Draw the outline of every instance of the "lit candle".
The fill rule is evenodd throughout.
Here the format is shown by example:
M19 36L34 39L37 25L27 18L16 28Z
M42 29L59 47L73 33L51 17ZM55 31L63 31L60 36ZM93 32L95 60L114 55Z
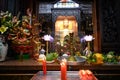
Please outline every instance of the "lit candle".
M63 59L61 63L60 62L61 68L61 80L67 80L67 76L66 78L67 72L67 63L66 59Z
M46 75L46 62L45 57L42 61L43 69L43 74Z

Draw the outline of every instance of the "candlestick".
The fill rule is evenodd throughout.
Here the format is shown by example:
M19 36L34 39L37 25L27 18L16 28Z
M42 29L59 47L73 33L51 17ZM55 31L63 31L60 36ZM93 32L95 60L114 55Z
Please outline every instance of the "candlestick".
M46 71L46 62L45 57L42 61L43 69L43 73L45 76L47 72Z
M46 56L48 53L48 41L46 41Z
M48 42L53 38L49 35L44 35L44 37L43 37L46 42L46 56L48 53Z
M61 63L60 62L61 68L61 80L67 80L67 63L66 59L63 59Z
M91 55L90 46L90 42L94 39L92 35L87 35L83 38L87 41L87 50L85 55L88 57Z
M88 54L90 54L90 41L87 42L88 50Z

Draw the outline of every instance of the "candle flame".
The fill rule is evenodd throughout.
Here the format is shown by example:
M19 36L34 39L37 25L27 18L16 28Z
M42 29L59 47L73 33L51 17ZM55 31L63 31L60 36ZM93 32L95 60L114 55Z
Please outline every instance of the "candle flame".
M63 66L66 64L63 62L61 62L60 65Z
M61 65L66 65L67 64L67 60L64 58L63 60L62 58L60 65L63 66Z
M62 62L66 62L68 61L64 58L63 60L62 58Z

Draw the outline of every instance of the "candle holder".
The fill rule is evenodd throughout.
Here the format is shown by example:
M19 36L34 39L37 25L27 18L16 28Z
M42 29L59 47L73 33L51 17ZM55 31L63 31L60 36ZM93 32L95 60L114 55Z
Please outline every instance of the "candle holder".
M48 53L48 41L46 41L46 56Z
M87 43L87 47L85 55L88 57L92 54L90 48L91 50L90 43L94 38L92 37L94 36L88 35L87 35L83 38L85 39Z
M70 37L70 50L71 56L74 56L73 51L74 46L73 45L73 37L74 33L69 33Z
M44 39L46 42L46 55L47 55L49 51L48 47L49 49L48 44L49 46L49 41L53 39L52 36L48 35L44 35Z
M89 56L91 53L90 47L91 49L90 45L90 41L87 41L87 45L88 51L87 50L86 56Z

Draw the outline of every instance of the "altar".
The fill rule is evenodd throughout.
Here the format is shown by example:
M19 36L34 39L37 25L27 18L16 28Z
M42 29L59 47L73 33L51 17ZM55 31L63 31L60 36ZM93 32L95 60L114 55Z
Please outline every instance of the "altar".
M61 80L61 79L60 75L61 77L60 71L49 71L48 70L47 75L43 75L42 72L43 71L40 71L34 75L30 80L42 80L40 79L45 80L54 80L52 79L57 80ZM67 74L67 80L80 80L80 78L78 72L79 71L68 71Z
M43 48L45 51L46 60L52 62L46 64L47 73L46 78L50 79L49 75L57 75L58 78L60 74L60 62L53 62L51 61L59 60L59 57L67 57L68 62L74 61L72 64L67 64L68 78L74 80L73 78L78 79L79 78L77 74L78 71L83 69L92 71L95 76L100 80L118 80L120 75L120 40L120 36L119 20L118 15L120 11L119 6L118 6L120 2L118 0L117 2L108 0L71 0L60 0L56 1L52 0L28 0L30 1L22 0L0 0L0 8L1 12L0 17L0 34L6 35L6 39L9 45L8 52L5 61L0 61L0 80L26 80L35 79L34 77L38 76L38 78L42 76L41 74L43 70L43 65L41 62L37 61L39 57L40 51ZM86 59L84 63L78 63L75 59L76 55L78 57L83 57ZM46 40L42 38L46 35L50 35L54 38L51 40ZM92 40L83 40L84 36L93 36ZM93 54L89 57L84 54L85 51ZM23 56L29 55L29 59ZM19 54L21 61L17 58ZM116 6L112 6L113 2ZM0 59L2 54L0 53ZM72 76L73 72L75 75Z
M28 59L30 60L23 60L22 62L18 60L10 60L3 62L0 63L0 79L2 80L4 77L4 80L8 80L10 78L11 78L10 80L13 80L16 76L17 80L21 80L22 77L22 80L30 80L34 75L40 71L42 71L42 64L39 62L33 59ZM76 72L82 69L87 69L91 70L96 77L100 80L105 80L107 79L112 80L114 79L118 80L120 75L120 64L106 64L98 65L82 64L71 64L66 66L69 68L67 68L68 70L67 69L68 73L70 71ZM47 69L48 73L50 71L60 71L60 64L56 63L51 63L47 64Z

